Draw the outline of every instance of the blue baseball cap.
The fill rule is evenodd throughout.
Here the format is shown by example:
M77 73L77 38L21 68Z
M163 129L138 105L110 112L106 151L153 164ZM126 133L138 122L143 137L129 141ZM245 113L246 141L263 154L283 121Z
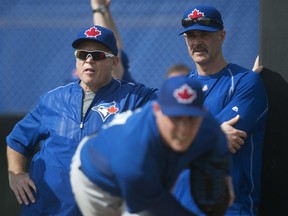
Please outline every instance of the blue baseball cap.
M114 33L110 30L101 26L94 25L94 26L87 28L78 33L77 38L73 41L72 46L73 48L77 49L80 43L87 40L96 41L103 44L104 45L111 50L114 55L117 56L118 52L117 46L117 42Z
M176 77L167 78L164 82L159 90L158 101L159 104L163 113L168 116L203 116L207 113L203 106L204 100L202 88L200 83L185 76L174 76Z
M184 12L182 20L182 25L184 29L184 30L181 31L179 35L183 35L182 34L192 30L199 30L211 32L215 32L224 29L222 17L220 13L216 8L212 6L203 5L199 5L194 7L193 7L188 10Z

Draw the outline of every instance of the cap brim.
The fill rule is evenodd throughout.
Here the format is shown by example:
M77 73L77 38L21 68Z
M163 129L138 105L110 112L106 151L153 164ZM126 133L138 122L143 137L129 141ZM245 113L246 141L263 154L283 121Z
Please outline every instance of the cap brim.
M206 31L211 32L215 32L221 30L219 27L207 26L200 25L196 24L193 25L186 28L181 32L178 34L181 35L189 31L195 30Z
M162 106L161 108L162 112L163 113L168 116L198 116L202 116L206 115L207 112L204 110L200 108L193 107L193 109L191 106L179 109L181 108L177 107L178 108L170 107L166 107L166 108Z
M78 38L80 39L76 39L72 44L72 47L76 49L77 49L80 43L84 41L90 41L88 40L92 41L96 41L99 42L97 40L84 38Z
M78 38L80 39L76 39L72 44L72 47L76 49L77 49L80 44L81 43L85 41L94 41L102 44L110 50L111 50L106 44L99 40L90 38Z

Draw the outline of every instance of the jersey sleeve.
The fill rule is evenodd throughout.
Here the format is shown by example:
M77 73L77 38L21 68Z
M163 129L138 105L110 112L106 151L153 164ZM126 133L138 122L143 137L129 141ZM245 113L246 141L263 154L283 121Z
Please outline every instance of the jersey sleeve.
M41 138L41 121L42 115L41 106L41 102L30 112L21 120L16 124L11 132L6 138L7 145L16 151L26 156L27 157L31 156L34 152L34 148L39 142Z
M230 101L219 114L215 117L222 123L229 120L233 118L238 114L240 115L240 120L235 124L235 128L249 132L253 129L254 126L257 121L263 121L267 115L268 109L266 94L264 86L262 81L258 74L251 72L242 77L236 85Z

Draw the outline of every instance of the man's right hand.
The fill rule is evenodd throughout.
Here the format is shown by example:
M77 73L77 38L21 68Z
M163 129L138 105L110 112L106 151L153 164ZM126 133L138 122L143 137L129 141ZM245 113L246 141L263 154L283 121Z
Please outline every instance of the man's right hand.
M10 187L14 193L16 197L19 204L25 203L25 205L29 205L31 203L29 202L35 203L36 200L33 194L34 191L36 194L36 187L33 181L30 177L28 173L24 172L17 173L17 174L11 171L8 171L9 177L9 181Z
M263 69L263 65L260 64L259 55L258 55L255 60L252 70L253 71L257 73L261 73L261 72Z

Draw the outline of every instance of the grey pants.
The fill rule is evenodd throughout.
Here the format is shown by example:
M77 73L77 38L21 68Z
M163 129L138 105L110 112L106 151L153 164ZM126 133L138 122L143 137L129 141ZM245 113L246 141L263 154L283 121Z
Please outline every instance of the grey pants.
M79 145L77 150L72 160L70 174L70 179L73 193L77 203L81 211L84 216L136 216L139 214L131 214L125 210L124 204L123 200L119 197L114 196L103 190L89 180L79 168L81 166L80 155L80 151L82 147L86 140L85 138Z

